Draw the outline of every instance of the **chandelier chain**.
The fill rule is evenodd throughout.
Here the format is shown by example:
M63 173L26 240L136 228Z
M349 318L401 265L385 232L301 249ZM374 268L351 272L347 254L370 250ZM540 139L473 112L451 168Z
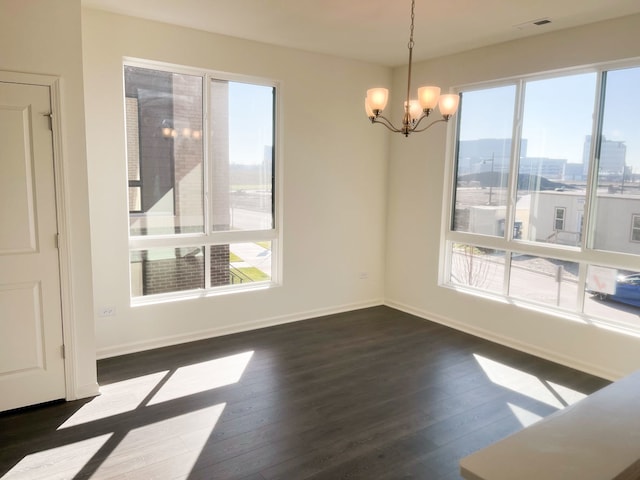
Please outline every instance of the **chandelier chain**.
M409 113L410 109L410 95L411 87L412 65L412 53L414 45L414 40L413 38L414 34L415 4L415 0L412 0L411 7L411 18L410 33L410 37L408 45L409 54L408 69L407 86L406 99L404 109L405 109L404 116L404 123L410 122L410 117Z
M414 28L415 12L414 14L415 6L415 0L412 0L411 11L411 18L410 33L410 37L408 46L411 50L414 46Z

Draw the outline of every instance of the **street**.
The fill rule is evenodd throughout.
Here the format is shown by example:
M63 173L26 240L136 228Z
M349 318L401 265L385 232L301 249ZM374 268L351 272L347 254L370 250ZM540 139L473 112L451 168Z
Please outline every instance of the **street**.
M577 304L578 285L577 272L577 264L569 263L562 267L561 282L556 282L558 265L550 260L523 256L512 259L509 290L509 296L528 300L573 311L581 311ZM494 293L502 293L504 273L504 257L496 255L466 254L461 251L454 251L452 258L452 267L451 280L453 284L467 285ZM613 301L599 299L585 292L583 310L585 314L635 326L640 325L640 308Z

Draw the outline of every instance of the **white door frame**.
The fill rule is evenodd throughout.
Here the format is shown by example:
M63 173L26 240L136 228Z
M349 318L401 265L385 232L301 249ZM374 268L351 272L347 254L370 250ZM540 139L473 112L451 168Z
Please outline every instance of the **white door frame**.
M71 244L68 225L69 211L68 207L69 203L65 167L65 161L62 138L60 80L58 76L0 71L0 81L11 83L45 86L49 87L51 103L54 170L54 179L56 199L56 208L59 237L58 242L58 253L59 263L61 308L64 348L65 384L65 400L73 400L78 398L78 388L76 374L75 318L72 301L71 250Z

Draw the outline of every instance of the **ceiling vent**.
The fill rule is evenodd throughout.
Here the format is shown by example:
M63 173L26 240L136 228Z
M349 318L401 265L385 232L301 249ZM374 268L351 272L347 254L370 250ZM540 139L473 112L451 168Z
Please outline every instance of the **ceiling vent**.
M521 30L533 27L536 27L549 24L551 23L551 19L548 17L538 19L529 21L516 25L512 27Z

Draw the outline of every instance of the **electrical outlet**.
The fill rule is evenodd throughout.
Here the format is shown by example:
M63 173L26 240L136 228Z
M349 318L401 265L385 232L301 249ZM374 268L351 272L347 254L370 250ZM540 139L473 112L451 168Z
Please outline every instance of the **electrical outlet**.
M100 317L104 317L115 316L116 314L116 308L113 306L104 306L99 309L98 314Z

